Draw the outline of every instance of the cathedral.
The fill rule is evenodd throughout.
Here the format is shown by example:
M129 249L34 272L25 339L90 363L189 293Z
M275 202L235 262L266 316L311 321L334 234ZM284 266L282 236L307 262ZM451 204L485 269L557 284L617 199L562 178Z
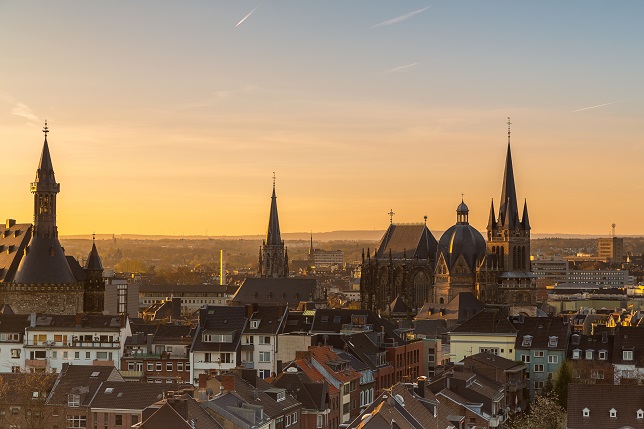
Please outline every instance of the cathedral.
M508 121L508 143L498 216L492 200L486 238L469 224L469 209L463 199L456 209L456 224L446 230L437 242L425 224L397 224L392 221L372 256L370 250L362 257L360 289L363 308L391 315L404 307L415 313L426 302L446 304L462 292L471 292L486 304L509 305L536 305L536 282L530 266L530 226L526 201L520 219L515 186L510 143L510 130Z
M14 313L26 313L39 312L51 314L74 314L83 312L102 313L104 306L104 292L105 288L102 277L103 269L100 257L94 242L85 267L81 267L74 257L65 255L59 240L56 222L56 199L61 187L56 181L47 139L48 129L46 123L44 128L45 138L40 160L36 173L35 181L31 183L30 189L34 196L34 215L33 224L18 224L12 219L7 220L4 231L0 237L0 246L3 252L0 262L0 304L8 305Z

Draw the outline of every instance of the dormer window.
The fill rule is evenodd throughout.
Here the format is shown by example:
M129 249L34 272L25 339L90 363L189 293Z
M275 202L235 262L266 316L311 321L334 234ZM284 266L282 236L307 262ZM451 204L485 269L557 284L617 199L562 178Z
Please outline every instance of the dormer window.
M617 417L616 415L617 413L615 409L613 407L609 412L609 414L611 418L615 418Z
M581 350L579 349L575 349L573 350L572 359L580 359L581 354Z
M281 392L277 392L276 401L279 402L285 400L285 391L279 391Z
M522 345L522 347L531 347L533 337L529 335L525 335L523 338Z
M592 360L593 358L594 350L590 349L585 351L585 359L588 360Z
M605 350L600 350L598 354L598 358L601 360L606 360L607 358L607 351Z
M68 397L68 406L71 407L79 407L80 405L80 395L76 394L69 394Z
M633 359L633 351L631 350L624 350L623 353L623 360L626 361L632 361Z
M250 323L250 328L253 329L258 329L260 321L258 320L251 320Z
M644 410L640 409L636 411L637 419L641 420L644 419Z
M548 343L548 347L557 347L558 341L558 337L556 336L550 336L549 339Z
M585 417L589 417L590 415L590 410L588 408L584 408L582 411L582 416Z

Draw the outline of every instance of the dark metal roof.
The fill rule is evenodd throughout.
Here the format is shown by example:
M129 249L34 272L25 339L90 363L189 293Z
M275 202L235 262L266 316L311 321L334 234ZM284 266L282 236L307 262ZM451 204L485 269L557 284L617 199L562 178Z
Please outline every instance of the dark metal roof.
M435 260L437 248L437 241L425 224L395 224L391 223L380 242L376 255L376 259L385 259L389 258L391 252L392 259L402 259L405 257L409 259Z
M438 253L442 254L449 269L452 269L461 255L462 255L470 270L474 272L478 263L482 260L485 255L486 249L486 243L484 237L474 228L470 225L465 223L459 223L449 228L441 237L438 246Z
M508 143L505 168L502 189L501 200L501 204L499 212L499 218L498 222L506 228L513 229L519 223L519 219L515 184L513 170L510 143Z
M103 269L102 263L94 241L93 241L91 250L88 256L86 264L85 269L91 270L102 271Z
M77 282L84 282L86 278L86 274L84 270L76 259L72 256L66 256L67 261L72 272Z
M500 310L486 308L475 315L453 330L452 333L461 333L465 334L474 333L497 334L516 334L517 330L507 319Z
M55 178L54 172L47 140L46 135L45 137L43 147L39 164L36 176L35 183L42 184L50 185L56 183Z
M278 215L275 190L275 186L273 183L273 190L271 200L271 204L270 211L268 228L267 232L266 245L281 245L282 243Z
M59 241L57 237L32 237L27 247L26 254L23 256L13 280L14 283L31 284L72 284L76 283L76 279L70 268Z
M318 294L318 284L316 279L306 278L288 278L250 277L245 279L243 283L231 300L232 303L244 305L255 303L259 304L282 305L287 305L291 308L297 307L300 301L311 301L316 299Z
M31 224L16 224L14 220L8 219L4 229L0 229L0 282L11 282L20 263L21 259L24 254L24 249L30 241L32 233L32 228Z

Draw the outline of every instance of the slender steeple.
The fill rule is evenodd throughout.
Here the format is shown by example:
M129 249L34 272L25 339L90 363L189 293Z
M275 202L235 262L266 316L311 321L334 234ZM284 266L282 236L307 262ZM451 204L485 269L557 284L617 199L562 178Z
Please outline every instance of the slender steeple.
M87 259L85 269L90 270L103 271L102 262L96 247L95 240L95 234L93 234L92 241L92 247Z
M60 191L60 185L56 183L53 166L47 140L47 134L49 131L46 120L43 130L45 137L39 164L36 173L35 181L31 183L30 189L34 196L34 237L58 237L56 222L56 196Z
M272 194L268 228L266 241L266 245L281 245L282 243L278 215L275 187L275 175L273 172L273 189Z
M489 217L487 228L488 232L496 228L497 222L496 222L494 206L493 199L492 199Z
M529 220L527 203L527 199L525 200L524 201L524 205L522 217L522 226L524 230L529 230L531 229Z
M502 189L501 200L501 204L499 214L499 222L506 228L513 229L519 221L516 192L511 154L510 139L510 118L508 118L508 143L505 167Z

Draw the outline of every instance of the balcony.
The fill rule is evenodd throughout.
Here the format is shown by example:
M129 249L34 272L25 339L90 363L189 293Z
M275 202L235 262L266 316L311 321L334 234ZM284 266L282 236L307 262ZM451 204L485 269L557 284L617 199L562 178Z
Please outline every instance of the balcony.
M120 348L120 341L109 341L105 342L95 341L88 342L76 341L59 342L51 341L42 341L24 340L24 346L28 347L51 348L116 348Z
M342 327L341 333L362 332L368 332L373 331L373 324L356 324L350 323L348 324L343 324Z
M254 349L254 344L252 343L244 343L246 344L241 344L241 350L249 351L253 351Z
M125 370L121 370L120 372L123 378L128 379L139 379L143 378L144 374L144 372L143 371Z
M242 362L244 369L254 369L254 362Z
M25 363L26 367L31 368L46 368L47 364L47 363L46 359L27 359Z
M521 390L525 388L527 388L527 380L523 380L519 381L511 382L507 383L507 390L510 392L516 392Z

